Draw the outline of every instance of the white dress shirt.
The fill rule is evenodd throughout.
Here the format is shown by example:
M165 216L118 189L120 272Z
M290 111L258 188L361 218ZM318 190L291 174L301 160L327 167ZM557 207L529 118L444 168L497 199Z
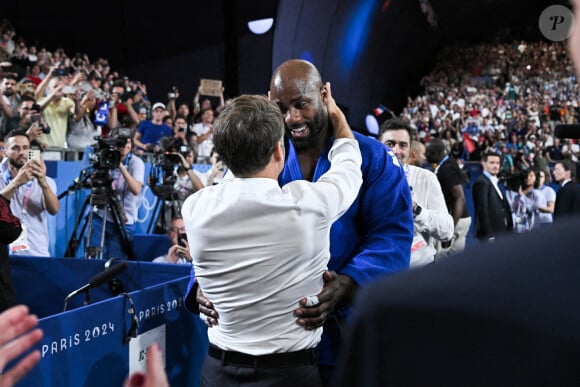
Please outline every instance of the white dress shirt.
M323 273L330 258L329 237L331 226L350 206L358 194L362 181L360 150L355 140L337 139L329 153L331 168L315 183L304 180L294 181L281 188L276 180L269 178L233 178L203 189L190 196L185 202L182 210L196 276L201 288L219 314L219 324L208 330L209 342L223 349L255 355L294 351L315 347L320 340L322 328L309 331L298 325L293 313L302 297L319 294L323 285Z
M415 229L412 247L410 266L415 267L424 265L433 261L436 253L436 240L447 241L453 239L454 229L453 217L449 213L444 198L441 186L435 174L428 170L411 165L405 165L405 171L408 183L412 191L412 198L422 209L421 213L414 217L414 223Z

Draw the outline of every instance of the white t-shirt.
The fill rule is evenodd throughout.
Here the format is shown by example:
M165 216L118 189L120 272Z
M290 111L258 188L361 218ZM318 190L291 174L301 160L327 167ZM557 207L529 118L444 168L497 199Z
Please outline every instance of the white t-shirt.
M33 178L27 183L20 186L15 192L10 203L10 207L12 212L21 222L23 226L23 231L17 240L10 245L10 253L17 255L42 256L46 257L50 256L47 212L42 189L38 183L37 179ZM2 189L9 183L10 179L8 171L9 165L9 159L5 158L0 165L0 189ZM47 176L46 179L51 191L56 195L57 186L54 180Z
M435 240L448 241L452 239L454 232L454 224L452 216L449 213L444 198L441 186L435 174L428 170L411 165L405 165L404 169L408 183L411 189L413 201L420 205L422 209L421 213L414 218L414 236L410 264L411 267L421 266L433 262L436 252Z

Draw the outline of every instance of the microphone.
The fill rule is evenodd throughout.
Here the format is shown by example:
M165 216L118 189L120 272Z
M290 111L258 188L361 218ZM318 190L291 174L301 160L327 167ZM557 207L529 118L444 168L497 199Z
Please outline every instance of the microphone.
M554 133L555 137L562 139L580 139L580 125L576 124L559 124L555 126Z
M64 311L66 311L67 304L72 297L83 292L87 292L87 301L85 304L91 303L89 302L88 291L89 289L98 287L102 285L112 279L119 274L124 271L128 268L128 264L125 262L118 265L108 268L104 271L92 277L87 284L76 290L72 292L65 298L65 302Z
M112 279L117 275L124 271L128 268L128 263L124 262L118 265L113 266L98 274L94 276L90 279L88 284L89 288L94 288L98 287Z

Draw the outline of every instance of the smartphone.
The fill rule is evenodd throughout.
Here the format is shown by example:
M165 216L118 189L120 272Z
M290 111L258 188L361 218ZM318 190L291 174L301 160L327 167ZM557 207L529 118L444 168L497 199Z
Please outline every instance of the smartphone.
M29 149L28 152L28 160L40 160L40 153L41 153L39 149Z
M178 234L178 245L182 247L186 247L187 235L184 233L180 233L182 234Z
M31 114L30 116L31 122L36 122L40 121L40 114L36 113L38 114Z
M76 92L76 88L73 86L64 86L62 89L62 93L65 94L74 94Z

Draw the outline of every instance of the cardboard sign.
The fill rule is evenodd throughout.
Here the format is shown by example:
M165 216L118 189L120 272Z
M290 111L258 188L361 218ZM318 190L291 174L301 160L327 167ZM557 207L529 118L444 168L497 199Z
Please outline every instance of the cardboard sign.
M205 95L209 96L220 97L222 93L222 80L202 79L201 78L200 83L202 89L201 91L201 95Z

